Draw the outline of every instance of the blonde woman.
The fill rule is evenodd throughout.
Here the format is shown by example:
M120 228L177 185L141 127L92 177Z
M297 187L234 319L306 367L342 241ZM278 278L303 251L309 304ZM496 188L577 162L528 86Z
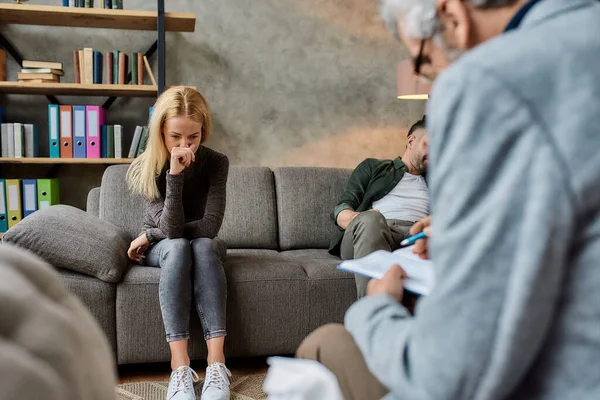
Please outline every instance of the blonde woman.
M164 92L156 101L149 124L149 137L146 150L131 164L126 177L129 187L147 200L142 234L132 242L128 252L129 258L149 266L161 268L159 295L162 316L171 353L172 372L166 400L184 400L195 399L193 383L199 377L191 368L188 352L189 322L192 295L203 328L208 350L208 365L202 393L202 400L229 399L230 372L225 366L224 345L226 314L226 279L222 264L226 251L226 245L216 237L222 223L225 208L226 186L229 164L227 157L202 145L210 134L211 118L207 102L201 94L191 88L175 87Z

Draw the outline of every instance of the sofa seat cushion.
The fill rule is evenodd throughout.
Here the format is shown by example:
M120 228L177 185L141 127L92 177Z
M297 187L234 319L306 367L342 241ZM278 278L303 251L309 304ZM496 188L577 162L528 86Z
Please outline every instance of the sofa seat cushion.
M282 354L292 354L305 336L309 333L310 319L308 278L304 268L299 262L282 257L279 253L267 250L238 250L229 252L224 264L228 286L226 356L231 357ZM121 283L117 285L116 313L118 356L119 364L169 361L170 357L161 316L158 292L160 269L152 267L134 266L125 275ZM190 353L192 359L202 359L207 355L202 330L195 309L192 307Z
M357 295L354 274L336 269L342 259L331 255L325 249L309 249L305 250L293 250L280 253L280 257L299 263L304 270L307 276L309 306L308 325L309 332L327 323L334 322L342 323L346 311L356 300Z

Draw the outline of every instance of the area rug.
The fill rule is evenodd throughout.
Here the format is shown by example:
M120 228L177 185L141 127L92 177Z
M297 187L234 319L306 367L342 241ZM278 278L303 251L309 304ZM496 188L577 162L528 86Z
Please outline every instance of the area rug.
M116 387L117 400L164 400L166 397L168 382L136 382L132 383L121 384ZM231 400L266 400L267 396L262 389L266 374L257 374L241 376L233 376L231 382ZM195 384L196 395L198 400L201 399L200 395L203 383L203 380Z

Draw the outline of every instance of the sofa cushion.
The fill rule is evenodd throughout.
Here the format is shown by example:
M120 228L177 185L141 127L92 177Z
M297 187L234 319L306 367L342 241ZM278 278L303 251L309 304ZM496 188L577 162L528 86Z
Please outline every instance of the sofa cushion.
M248 252L238 251L227 256L224 264L228 285L226 353L228 357L291 354L308 333L309 319L307 277L303 267L296 262L284 258L275 252L253 250ZM158 293L160 268L135 266L131 268L117 287L116 319L117 323L118 358L119 364L168 361L170 357L162 321ZM191 359L202 359L207 355L201 327L194 307L192 306L190 352Z
M229 172L227 187L226 209L223 224L218 236L227 243L228 248L244 248L277 249L277 215L273 173L268 167L248 166L231 166Z
M28 216L5 233L3 240L29 250L37 254L55 267L63 268L95 277L107 282L117 282L121 277L128 264L127 251L130 243L126 233L114 225L76 208L65 205L56 205L38 211Z
M272 171L266 167L231 166L229 170L227 189L226 209L223 223L218 236L227 243L228 248L254 248L277 249L277 222L274 184ZM103 176L100 197L100 217L124 229L129 235L131 240L139 235L142 229L142 222L145 210L145 202L141 196L132 194L128 189L125 180L126 171L128 167L120 165L107 168Z
M279 231L279 243L282 250L313 248L328 248L330 242L338 230L330 216L333 209L340 199L352 170L344 169L304 167L286 167L275 169L275 177Z
M116 292L116 285L102 281L93 277L62 269L59 269L60 277L68 290L80 300L95 319L106 336L115 356L117 347L116 340L115 310Z
M115 165L107 168L103 174L101 188L99 204L99 217L123 229L128 235L130 241L139 235L142 229L142 221L145 210L145 203L142 196L130 193L125 180L128 165Z

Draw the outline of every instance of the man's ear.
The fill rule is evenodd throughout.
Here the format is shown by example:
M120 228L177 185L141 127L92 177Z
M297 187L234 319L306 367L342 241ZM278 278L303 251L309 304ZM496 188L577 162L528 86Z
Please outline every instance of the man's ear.
M444 27L444 36L449 45L452 47L463 50L468 50L470 41L471 29L472 29L471 22L466 4L460 0L446 0L442 5L439 12L441 21Z
M406 145L406 149L411 149L415 141L415 135L413 134L414 135L410 135L407 139Z

